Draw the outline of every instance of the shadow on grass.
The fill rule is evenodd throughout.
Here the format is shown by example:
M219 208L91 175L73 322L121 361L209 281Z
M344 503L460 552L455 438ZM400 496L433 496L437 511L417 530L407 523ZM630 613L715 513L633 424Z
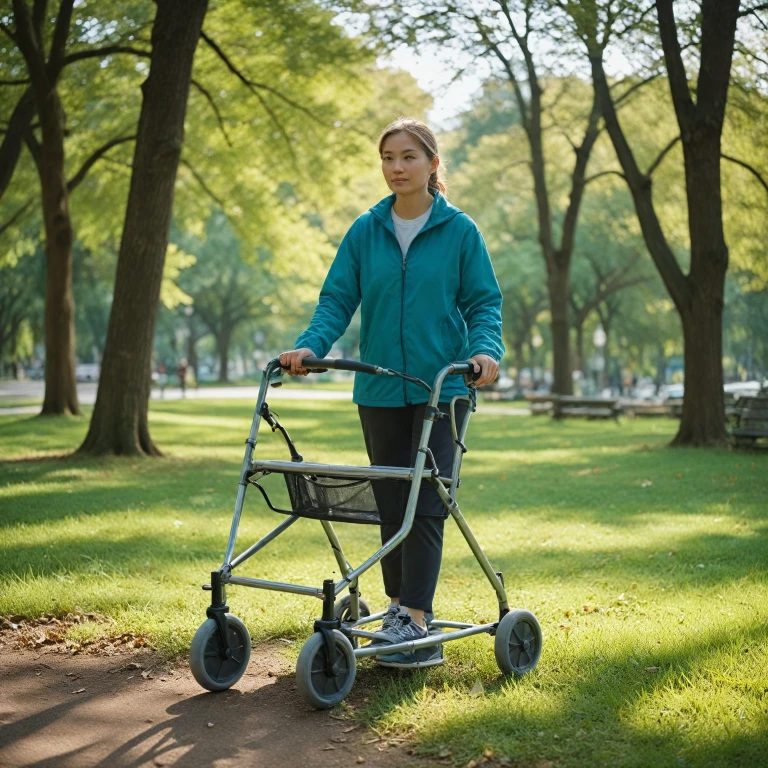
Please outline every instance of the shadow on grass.
M768 730L758 725L761 699L767 691L765 680L755 686L751 703L743 703L746 712L751 705L751 723L744 723L734 711L727 712L726 722L695 716L710 704L717 710L717 693L712 690L710 703L693 698L670 704L670 697L693 689L692 678L705 674L709 657L719 653L742 653L766 645L768 629L761 621L751 625L704 632L695 639L655 651L651 659L638 663L629 652L609 654L599 647L572 660L569 675L558 669L552 676L544 656L537 669L520 679L496 678L479 698L467 697L465 686L457 687L449 671L390 674L380 669L361 669L357 678L369 701L363 716L370 725L380 726L397 710L402 708L400 723L414 719L420 752L434 755L445 745L451 745L453 763L462 765L488 748L514 758L516 765L536 765L548 760L563 766L619 765L624 766L763 766L768 749ZM457 698L446 707L442 704L446 695Z

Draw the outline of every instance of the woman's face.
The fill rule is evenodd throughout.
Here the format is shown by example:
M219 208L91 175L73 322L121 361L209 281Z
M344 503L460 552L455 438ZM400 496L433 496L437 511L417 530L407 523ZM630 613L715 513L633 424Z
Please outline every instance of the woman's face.
M408 133L403 130L387 137L382 147L381 156L383 175L388 186L395 194L404 195L426 191L430 175L436 170L439 164L439 158L435 157L430 161L420 143Z

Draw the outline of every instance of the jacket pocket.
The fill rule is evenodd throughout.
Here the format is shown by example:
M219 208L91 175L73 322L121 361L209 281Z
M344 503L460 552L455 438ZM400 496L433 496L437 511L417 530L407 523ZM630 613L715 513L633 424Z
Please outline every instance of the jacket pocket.
M456 313L457 317L452 314L445 318L441 325L441 331L443 350L446 357L445 363L456 361L462 350L465 345L466 339L466 326L460 314Z

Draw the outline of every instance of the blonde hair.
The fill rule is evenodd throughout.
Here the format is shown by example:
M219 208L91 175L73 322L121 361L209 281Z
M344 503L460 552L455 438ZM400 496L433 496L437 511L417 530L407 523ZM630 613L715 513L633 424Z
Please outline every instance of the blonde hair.
M378 151L381 156L383 145L387 138L394 134L401 132L407 133L417 141L426 154L430 162L439 155L436 137L430 128L424 123L414 119L405 117L399 117L387 126L382 132L378 140ZM439 192L445 197L447 192L447 186L443 171L442 162L429 177L428 186L429 191L433 193Z

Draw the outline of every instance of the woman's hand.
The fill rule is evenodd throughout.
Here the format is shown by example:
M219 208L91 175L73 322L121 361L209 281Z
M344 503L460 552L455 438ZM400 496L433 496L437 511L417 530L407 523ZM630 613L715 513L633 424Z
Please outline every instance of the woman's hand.
M467 360L475 365L475 372L482 370L482 376L475 382L475 386L481 387L492 382L497 378L498 370L498 364L496 360L487 355L481 354L477 354Z
M315 357L315 353L310 348L302 348L281 353L278 358L286 373L294 376L299 375L306 376L310 371L301 366L303 359L307 357Z

